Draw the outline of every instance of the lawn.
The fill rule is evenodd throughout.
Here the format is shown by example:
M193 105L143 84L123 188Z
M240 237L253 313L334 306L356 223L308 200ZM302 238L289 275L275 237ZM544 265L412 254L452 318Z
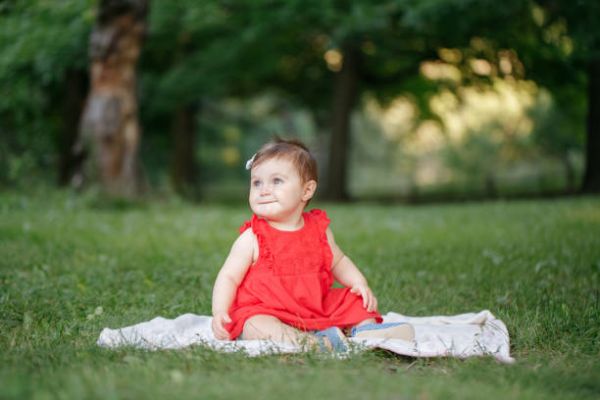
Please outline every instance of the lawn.
M77 196L61 191L42 195L0 194L0 398L226 398L249 396L263 399L466 398L584 399L600 397L600 197L417 206L362 204L320 204L330 215L337 242L366 275L379 300L380 312L395 311L410 315L453 314L487 309L506 322L511 335L512 354L518 361L513 365L501 365L489 357L465 360L447 359L408 359L381 351L362 353L345 360L323 359L310 354L246 358L241 354L222 354L199 347L176 351L105 350L94 344L102 328L130 325L159 315L171 318L187 312L209 315L212 284L240 225L250 214L245 205L190 204L174 200L155 200L136 205L120 204L104 205L91 196Z

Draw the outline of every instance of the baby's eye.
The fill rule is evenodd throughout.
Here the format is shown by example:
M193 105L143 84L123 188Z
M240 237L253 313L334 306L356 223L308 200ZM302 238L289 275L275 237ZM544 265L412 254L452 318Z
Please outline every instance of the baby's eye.
M280 178L274 178L273 181L274 184L279 184L283 183L283 180Z
M259 187L261 185L261 181L259 180L256 180L252 181L252 186L255 187Z

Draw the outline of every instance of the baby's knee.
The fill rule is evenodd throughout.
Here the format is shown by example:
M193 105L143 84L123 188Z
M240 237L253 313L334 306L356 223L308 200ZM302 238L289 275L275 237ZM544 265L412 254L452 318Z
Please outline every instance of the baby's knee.
M278 318L268 315L254 315L246 320L243 327L242 335L245 340L260 339L264 339L266 334L268 336L270 329L273 325L281 324L281 322Z
M273 316L269 315L264 315L258 314L260 315L254 315L250 317L246 320L244 324L244 329L247 326L269 324L276 323L280 323L281 321L277 318Z

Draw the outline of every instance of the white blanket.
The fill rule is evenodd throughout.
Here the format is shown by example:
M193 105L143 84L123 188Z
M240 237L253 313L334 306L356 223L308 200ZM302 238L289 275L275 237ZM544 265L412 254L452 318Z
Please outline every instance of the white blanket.
M506 325L489 311L485 310L478 313L469 313L451 316L411 317L392 312L383 316L384 322L409 322L415 327L415 340L411 342L397 339L366 339L348 338L358 346L351 346L356 350L365 350L371 348L382 348L401 355L416 357L435 357L446 356L464 358L475 356L491 355L500 362L511 363L515 361L510 355L509 337ZM227 352L244 351L250 356L278 353L292 353L302 351L297 346L265 340L250 340L226 341L215 339L211 327L212 317L189 314L185 314L173 319L157 318L131 326L117 329L103 329L97 342L99 346L110 348L126 346L148 349L176 349L198 344L206 346L215 350Z

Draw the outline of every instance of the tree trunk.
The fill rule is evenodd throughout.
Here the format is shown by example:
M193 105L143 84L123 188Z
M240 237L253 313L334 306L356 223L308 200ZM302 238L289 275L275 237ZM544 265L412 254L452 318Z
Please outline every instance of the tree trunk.
M589 61L588 70L588 107L587 130L586 158L585 169L582 187L583 193L600 193L600 60L597 56Z
M63 125L58 138L58 149L59 153L58 168L58 185L63 186L68 185L81 167L85 154L75 152L74 147L78 137L79 124L85 102L86 96L88 89L87 74L85 70L76 69L78 70L69 70L66 74L66 90L63 95L62 114Z
M90 90L81 124L81 135L85 142L90 144L96 171L104 188L109 194L121 197L133 197L141 192L142 184L138 153L141 135L137 112L136 85L136 65L141 49L142 41L146 26L147 0L100 0L97 23L91 35L90 44L91 71L90 76Z
M570 159L568 154L563 154L561 158L562 163L565 171L565 182L566 180L565 191L571 194L576 192L576 173L575 168L572 163Z
M171 129L172 136L174 145L173 150L171 168L171 174L173 186L177 192L185 196L194 195L196 188L196 177L197 175L195 159L196 142L195 137L195 107L191 105L179 107L175 112Z
M486 197L491 198L496 198L497 196L497 187L495 179L495 176L493 172L490 171L485 174L484 181L484 190Z
M327 172L327 187L325 193L326 198L330 200L344 201L349 199L347 188L347 178L351 115L357 96L359 52L352 46L345 46L343 54L343 64L340 72L336 73L334 82L332 127L331 138L329 146L329 160Z

